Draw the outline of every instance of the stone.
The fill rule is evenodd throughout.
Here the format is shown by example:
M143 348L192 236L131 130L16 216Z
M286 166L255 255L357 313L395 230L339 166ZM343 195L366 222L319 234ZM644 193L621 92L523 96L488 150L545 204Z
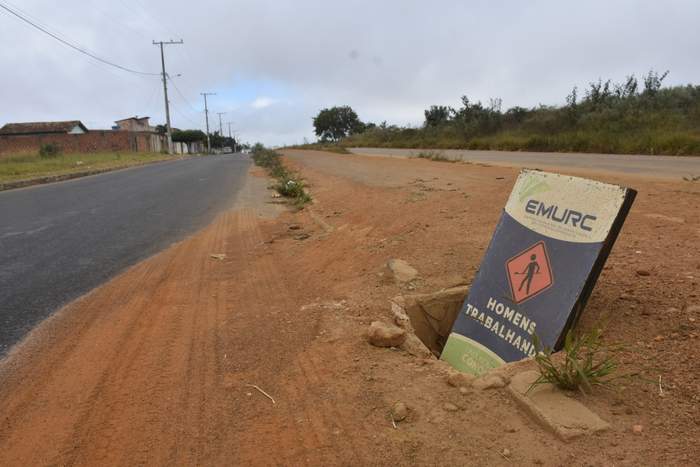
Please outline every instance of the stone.
M639 424L636 424L632 426L632 432L636 434L642 434L644 429L643 425Z
M449 374L447 379L447 383L451 386L456 387L470 387L474 381L475 377L472 375L453 370Z
M638 276L642 276L644 277L649 276L651 275L650 271L642 269L638 270L637 269L636 273Z
M409 316L406 313L404 307L392 300L391 304L392 314L393 315L395 324L398 326L408 330L412 330L412 328Z
M400 259L392 259L388 261L387 265L389 269L392 273L395 280L401 283L409 282L415 279L418 275L418 271L405 261Z
M302 227L298 224L292 224L287 228L290 230L300 230L301 228Z
M554 433L561 439L565 441L581 436L609 429L610 425L574 398L568 397L560 390L549 384L543 384L536 386L528 392L532 384L539 376L539 372L535 370L529 370L514 375L508 388L510 394L518 405L536 421Z
M398 422L405 420L408 415L408 409L406 405L402 402L396 402L391 409L391 413L393 420Z
M700 305L691 305L687 307L686 306L685 312L691 314L700 314Z
M399 348L405 351L411 355L415 357L426 359L436 359L435 355L428 349L416 335L411 332L407 332L405 341L401 344Z
M459 387L460 394L466 395L470 392L468 387L463 386Z
M407 334L405 330L399 327L377 321L375 321L369 327L367 336L370 343L375 346L380 347L397 347L401 345L405 342Z
M511 451L507 448L503 448L501 452L502 456L507 458L510 457L511 453Z
M482 390L502 388L506 386L506 382L502 376L498 375L490 375L488 374L477 379L472 383L472 387L476 389Z
M307 233L300 233L302 234L295 235L294 238L296 240L300 240L300 241L308 239L311 235Z
M455 412L459 410L459 407L453 403L447 402L443 404L443 409L446 411L451 412Z

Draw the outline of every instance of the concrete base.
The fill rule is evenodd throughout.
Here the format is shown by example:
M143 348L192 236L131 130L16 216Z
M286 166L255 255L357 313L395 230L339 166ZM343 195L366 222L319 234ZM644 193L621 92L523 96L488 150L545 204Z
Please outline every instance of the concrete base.
M519 373L512 377L511 382L508 388L511 395L520 406L539 423L565 441L584 435L608 429L611 426L579 402L567 396L555 387L549 384L544 384L534 387L529 393L527 392L533 382L539 377L539 372L531 370Z

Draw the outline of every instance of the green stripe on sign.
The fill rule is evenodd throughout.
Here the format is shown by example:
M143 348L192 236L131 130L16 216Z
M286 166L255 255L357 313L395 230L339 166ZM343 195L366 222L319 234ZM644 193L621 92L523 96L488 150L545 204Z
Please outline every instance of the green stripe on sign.
M473 340L456 333L451 333L446 343L441 355L441 360L445 361L458 370L467 373L479 376L487 372L492 369L502 365L506 362L496 354L484 346Z

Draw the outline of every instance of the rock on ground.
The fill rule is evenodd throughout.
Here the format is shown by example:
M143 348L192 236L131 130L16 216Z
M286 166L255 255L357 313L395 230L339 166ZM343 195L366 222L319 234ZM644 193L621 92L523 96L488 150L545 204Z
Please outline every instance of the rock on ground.
M379 347L397 347L402 345L406 340L407 334L405 330L397 326L375 321L370 326L367 333L368 341L373 345Z
M489 389L495 389L505 387L507 383L504 378L500 375L488 375L488 374L484 376L477 379L472 383L472 387L476 389L484 390Z
M400 259L392 259L388 261L387 265L393 276L396 281L402 283L409 282L415 279L418 275L418 271L405 261Z
M408 409L406 405L402 402L397 402L392 406L391 413L392 417L394 421L401 421L405 420L408 415Z
M448 375L447 381L450 386L457 387L470 387L474 381L475 377L469 374L464 373L457 371L453 371Z

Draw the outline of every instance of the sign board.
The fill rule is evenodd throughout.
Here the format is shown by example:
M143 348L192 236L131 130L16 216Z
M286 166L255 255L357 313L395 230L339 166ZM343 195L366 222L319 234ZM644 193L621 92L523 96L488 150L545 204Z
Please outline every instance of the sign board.
M459 370L478 375L507 362L516 361L537 354L532 337L536 334L544 346L559 350L567 332L576 322L591 292L636 195L635 190L581 178L524 169L516 182L469 293L455 322L440 358Z

